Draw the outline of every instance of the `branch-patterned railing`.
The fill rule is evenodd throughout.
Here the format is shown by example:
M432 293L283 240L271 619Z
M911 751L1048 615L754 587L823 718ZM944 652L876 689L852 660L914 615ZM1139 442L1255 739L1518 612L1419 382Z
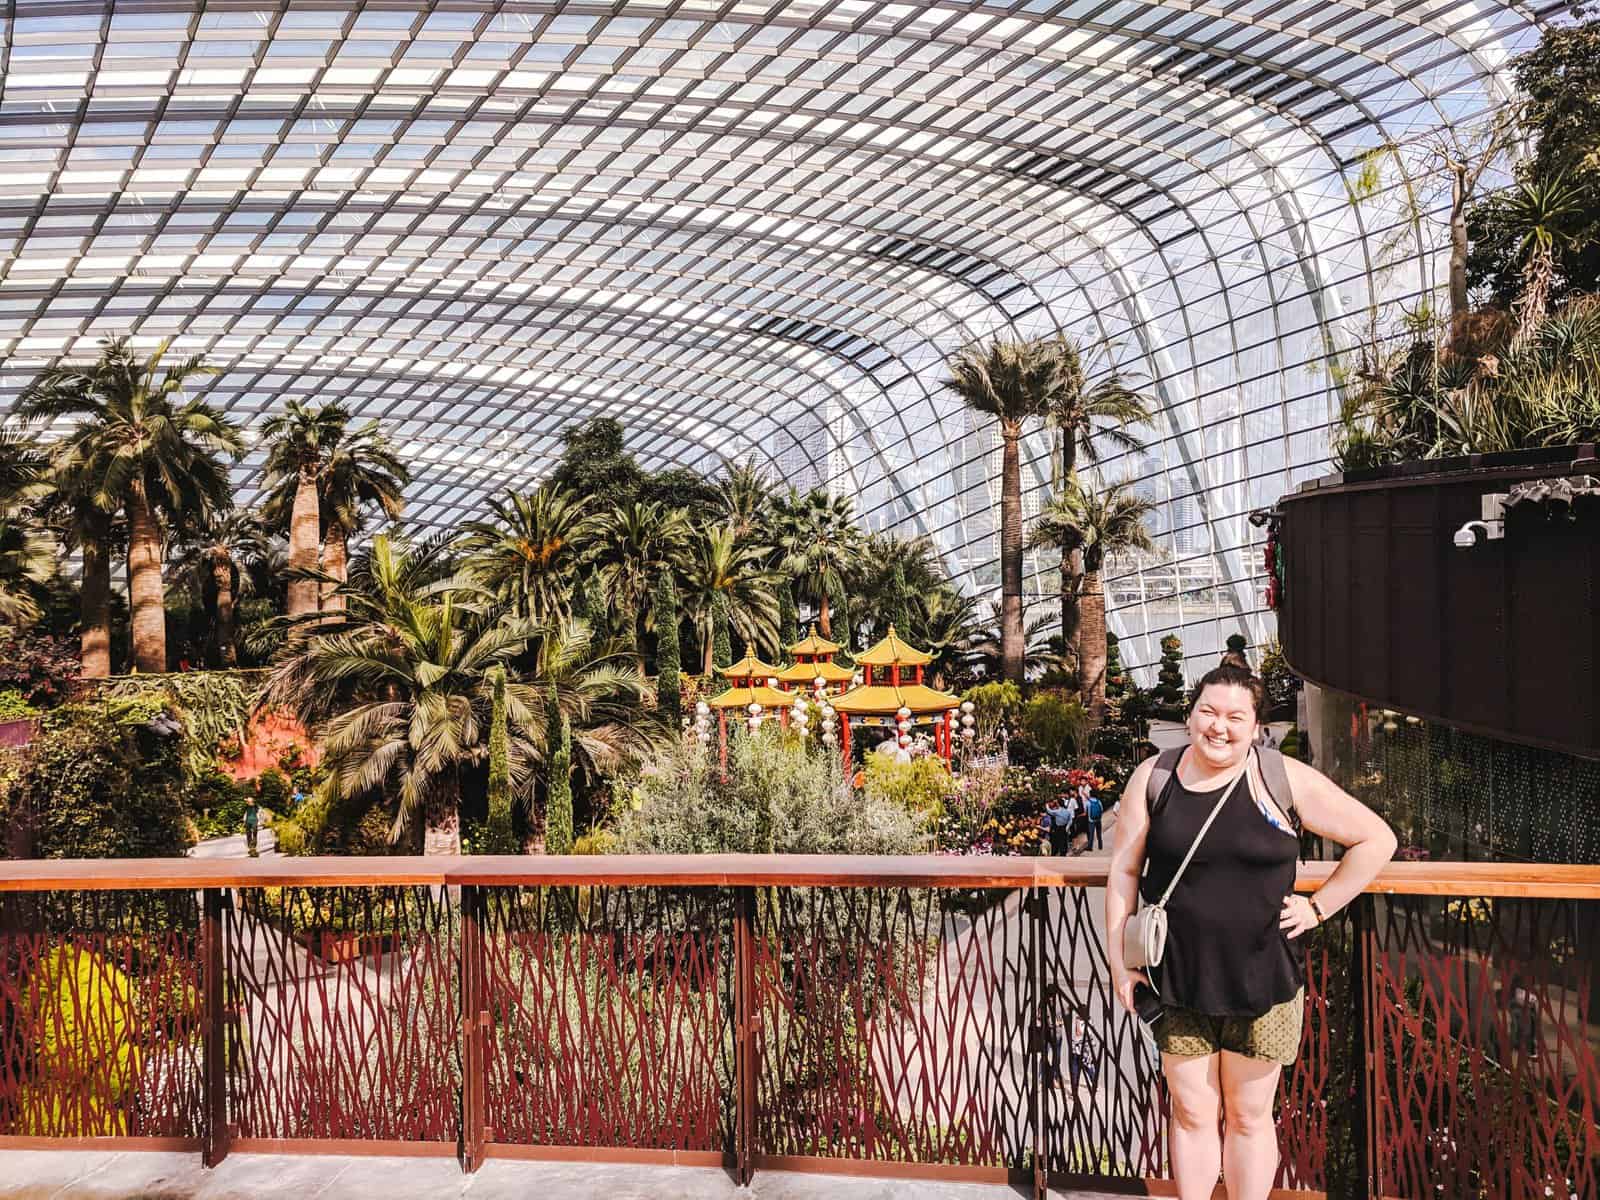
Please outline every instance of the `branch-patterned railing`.
M1165 1096L1151 1042L1110 1000L1102 918L1103 860L705 856L677 858L262 859L0 863L0 1146L112 1145L194 1149L214 1164L231 1149L456 1153L469 1172L492 1156L726 1164L746 1181L757 1168L795 1168L1140 1190L1167 1177ZM1281 1196L1579 1198L1600 1196L1600 1026L1595 1020L1600 869L1500 864L1393 864L1350 910L1308 939L1308 1021L1302 1055L1280 1089ZM1306 864L1300 886L1314 887L1332 865Z

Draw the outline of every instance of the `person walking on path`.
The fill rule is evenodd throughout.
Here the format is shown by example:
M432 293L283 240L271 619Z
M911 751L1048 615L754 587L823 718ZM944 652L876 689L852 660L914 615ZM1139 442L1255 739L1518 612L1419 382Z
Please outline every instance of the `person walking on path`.
M1088 824L1088 834L1085 850L1104 849L1104 836L1103 825L1104 807L1100 797L1094 794L1088 784L1083 784L1083 802Z
M1070 795L1064 799L1057 800L1053 811L1051 835L1051 854L1057 856L1063 856L1071 853L1072 829L1076 813L1073 799Z
M1280 1160L1272 1110L1281 1071L1299 1056L1304 1010L1304 970L1298 939L1358 897L1394 854L1396 837L1382 819L1313 768L1272 751L1253 748L1265 696L1262 682L1246 669L1223 664L1202 677L1186 722L1187 744L1140 763L1121 799L1106 892L1106 943L1115 997L1129 1013L1137 1013L1135 988L1157 984L1162 1012L1152 1025L1171 1099L1170 1157L1179 1200L1210 1200L1221 1174L1229 1200L1268 1200ZM1168 926L1159 966L1146 973L1125 963L1124 929L1140 901L1164 904ZM1299 827L1348 847L1333 872L1313 895L1295 894Z
M247 801L244 812L243 821L247 852L249 857L258 857L258 844L259 806L256 798L252 795Z

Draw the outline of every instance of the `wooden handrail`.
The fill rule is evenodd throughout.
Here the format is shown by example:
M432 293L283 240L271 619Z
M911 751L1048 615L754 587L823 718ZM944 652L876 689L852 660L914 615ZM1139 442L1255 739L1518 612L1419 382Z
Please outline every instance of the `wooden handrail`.
M1106 858L774 855L718 855L611 856L324 857L243 859L113 859L0 861L0 892L291 886L471 885L698 886L779 886L997 888L1104 886L1109 863ZM1367 890L1381 894L1600 900L1600 866L1529 864L1523 863L1391 863ZM1334 862L1302 863L1296 887L1313 891L1336 867Z

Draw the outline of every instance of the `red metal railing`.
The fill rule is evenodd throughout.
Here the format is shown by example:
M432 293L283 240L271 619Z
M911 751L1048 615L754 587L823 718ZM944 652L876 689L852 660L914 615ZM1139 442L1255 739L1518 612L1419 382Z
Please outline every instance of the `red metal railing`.
M768 1166L1142 1189L1166 1177L1166 1104L1156 1059L1141 1028L1111 1004L1100 914L1104 863L1044 859L711 857L0 862L0 1145L55 1146L80 1141L198 1149L213 1164L232 1148L459 1154L467 1171L492 1156L729 1164L743 1179ZM1600 1195L1595 953L1600 869L1479 864L1395 864L1345 916L1313 934L1307 951L1308 1019L1302 1057L1281 1084L1282 1195L1589 1197ZM1308 864L1300 885L1313 887L1331 865Z

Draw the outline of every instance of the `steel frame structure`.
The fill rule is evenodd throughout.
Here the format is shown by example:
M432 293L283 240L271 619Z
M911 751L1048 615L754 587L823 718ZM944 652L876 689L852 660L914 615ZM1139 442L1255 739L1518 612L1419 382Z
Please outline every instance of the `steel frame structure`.
M1238 627L1258 642L1270 632L1244 515L1322 468L1351 314L1433 293L1435 249L1406 154L1378 194L1352 205L1348 178L1372 153L1475 120L1507 95L1505 67L1556 10L1494 0L1403 6L1369 0L946 0L920 4L851 0L330 0L8 0L0 35L0 415L38 370L121 332L207 354L225 370L209 390L248 425L297 395L337 395L388 426L415 467L409 520L446 529L478 513L487 492L535 481L559 453L561 430L591 415L619 416L642 463L703 469L753 456L781 479L851 493L868 523L928 533L966 586L982 590L995 554L993 440L940 385L948 352L975 338L1068 332L1104 349L1097 364L1141 373L1161 407L1144 452L1109 459L1101 474L1136 479L1161 505L1162 557L1120 567L1130 573L1203 559L1214 587L1112 613L1130 665L1154 662L1158 634L1176 628L1194 655ZM1050 484L1051 434L1036 433L1025 448L1033 504ZM240 464L241 500L259 488L260 453ZM1036 595L1052 594L1047 563L1029 563Z

